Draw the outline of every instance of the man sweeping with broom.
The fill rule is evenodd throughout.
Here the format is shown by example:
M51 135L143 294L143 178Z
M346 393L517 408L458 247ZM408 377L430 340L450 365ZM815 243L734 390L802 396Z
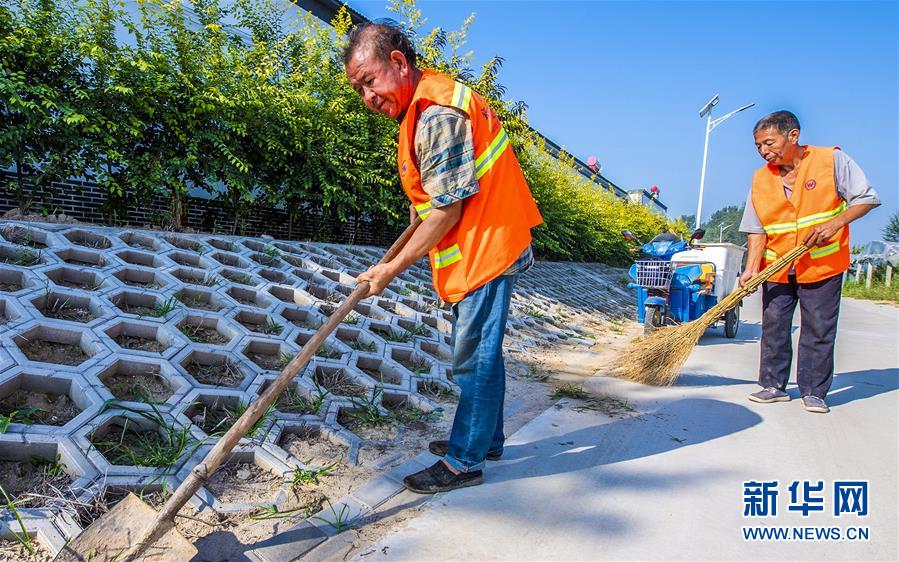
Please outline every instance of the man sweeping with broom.
M792 398L785 392L790 372L792 357L791 323L797 303L802 311L798 355L797 380L804 410L825 414L830 410L824 399L832 383L834 368L834 349L843 275L850 265L849 224L880 204L877 195L856 163L837 147L817 147L799 144L800 127L797 117L789 111L779 111L763 117L753 128L756 149L767 163L755 172L740 227L748 236L747 264L740 280L741 287L762 269L802 243L811 250L773 275L762 286L763 311L759 379L760 391L750 394L749 400L760 403L788 401Z

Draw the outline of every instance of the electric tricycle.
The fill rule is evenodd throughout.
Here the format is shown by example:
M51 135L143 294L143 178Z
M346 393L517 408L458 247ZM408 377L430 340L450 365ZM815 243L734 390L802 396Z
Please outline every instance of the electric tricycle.
M745 248L729 243L700 244L699 240L704 236L704 231L700 229L692 234L688 243L675 234L665 233L658 235L639 249L645 256L632 265L628 273L632 280L627 286L637 290L638 319L644 326L644 333L649 332L668 323L678 324L694 320L702 315L736 287L741 271L741 266ZM739 327L739 305L724 315L724 332L727 338L735 338ZM629 241L640 243L630 231L626 230L621 233Z

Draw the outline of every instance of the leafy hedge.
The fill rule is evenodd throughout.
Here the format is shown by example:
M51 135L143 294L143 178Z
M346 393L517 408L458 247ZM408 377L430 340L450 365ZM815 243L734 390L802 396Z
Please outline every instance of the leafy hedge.
M111 221L127 220L127 210L162 194L171 201L172 226L179 228L188 187L205 189L233 211L235 231L242 215L254 204L276 205L288 210L292 222L301 203L313 202L336 219L371 215L397 227L406 219L406 205L396 174L396 123L367 111L345 78L339 55L351 22L344 9L329 27L308 14L299 21L285 24L283 0L236 0L227 8L218 0L171 1L137 0L138 18L130 18L120 0L0 0L0 167L13 171L12 189L24 210L52 192L52 181L79 176L98 182L108 191L107 213ZM617 200L574 171L568 158L552 159L527 126L524 103L504 101L505 89L496 81L503 59L493 58L477 72L471 70L472 53L461 54L472 17L458 31L430 30L413 0L395 1L392 9L415 36L423 64L465 80L488 99L505 124L547 223L536 230L536 248L544 257L624 263L629 257L619 231L627 227L644 238L673 226L644 207Z

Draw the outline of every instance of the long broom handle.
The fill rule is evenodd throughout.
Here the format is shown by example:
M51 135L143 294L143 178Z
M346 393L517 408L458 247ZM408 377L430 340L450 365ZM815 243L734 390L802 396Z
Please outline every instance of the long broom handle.
M193 468L188 476L169 498L143 536L131 547L122 560L127 561L135 560L170 529L174 526L174 518L176 514L227 458L239 441L265 413L295 377L306 365L326 339L340 324L350 312L369 293L369 283L365 281L358 285L331 316L305 344L301 350L257 399L251 403L234 425L220 438L213 448L199 464ZM383 264L393 259L407 243L421 222L420 218L416 217L389 249L378 263Z
M776 273L797 259L810 250L810 246L800 245L794 248L773 262L757 274L750 278L742 287L738 286L735 290L706 312L702 317L718 318L725 312L733 308L744 298L749 295Z

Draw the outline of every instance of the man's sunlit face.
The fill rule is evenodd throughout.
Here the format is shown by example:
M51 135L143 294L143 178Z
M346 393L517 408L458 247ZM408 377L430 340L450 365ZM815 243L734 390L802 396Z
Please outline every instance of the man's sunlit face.
M409 71L404 58L398 51L393 51L389 60L382 60L369 48L363 46L355 51L346 66L346 74L352 87L361 97L369 109L395 119L406 111L411 101L412 94L408 79Z
M789 164L794 156L797 147L799 131L795 129L791 130L787 135L783 134L774 127L769 127L754 133L755 145L761 157L766 160L769 164L778 165Z

